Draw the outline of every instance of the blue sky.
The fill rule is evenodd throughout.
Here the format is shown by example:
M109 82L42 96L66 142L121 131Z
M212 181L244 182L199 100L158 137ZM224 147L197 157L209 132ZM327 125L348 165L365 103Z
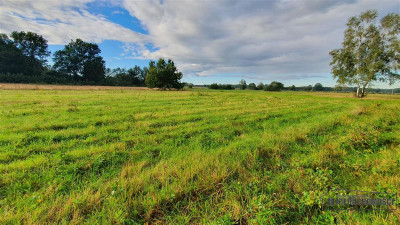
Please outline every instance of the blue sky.
M129 53L125 52L124 49L125 44L123 42L114 40L104 40L98 44L102 52L101 54L105 61L108 68L115 68L119 67L124 68L129 68L133 67L137 65L141 67L148 66L150 59L139 59L129 58ZM112 22L139 33L148 34L148 31L142 26L140 22L137 18L130 15L128 11L121 7L105 4L97 4L96 2L92 2L87 4L87 9L91 14L103 16ZM64 48L64 45L50 45L49 50L53 53ZM51 58L48 59L51 61Z
M0 3L0 33L9 33L15 30L33 31L44 36L49 42L49 47L52 52L59 50L72 39L80 38L85 41L98 43L108 68L124 67L128 68L138 65L143 67L148 65L149 60L155 60L161 57L173 59L184 75L183 81L199 84L222 83L238 83L240 79L244 79L249 83L280 81L287 85L303 86L319 82L326 86L334 86L329 64L330 60L329 51L340 47L347 19L369 9L377 9L381 16L387 13L400 11L400 2L396 0L353 0L349 1L335 0L307 0L301 1L293 0L273 0L269 1L249 0L221 0L217 1L205 0L200 1L152 0L71 0L57 1L39 0L35 1L25 0L5 0ZM389 87L384 84L376 84L375 87Z

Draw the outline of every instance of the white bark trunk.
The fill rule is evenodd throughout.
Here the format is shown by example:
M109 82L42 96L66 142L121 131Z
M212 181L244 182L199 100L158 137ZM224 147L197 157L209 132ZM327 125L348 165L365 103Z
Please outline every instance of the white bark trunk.
M359 93L360 95L360 84L359 79L359 75L357 72L357 88L356 97L358 98L360 97ZM358 69L358 64L357 66L357 71Z
M359 93L360 87L358 85L357 88L356 97L359 98Z

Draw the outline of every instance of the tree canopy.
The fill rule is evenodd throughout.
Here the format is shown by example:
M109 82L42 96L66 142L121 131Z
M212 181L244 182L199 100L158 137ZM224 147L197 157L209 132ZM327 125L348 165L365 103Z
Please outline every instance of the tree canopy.
M399 72L400 58L399 40L400 28L400 18L399 14L389 14L384 17L378 22L378 14L376 10L369 10L356 16L349 18L344 35L344 40L342 44L342 48L331 51L332 61L331 63L333 76L340 85L357 85L356 94L357 97L364 97L366 86L375 81L387 81L391 84L400 78Z
M320 83L316 83L314 86L315 91L323 91L324 89L323 85Z
M82 78L86 81L88 81L99 82L105 78L105 61L101 58L103 57L94 57L93 59L89 60L86 61L83 66Z
M248 89L251 90L257 90L256 84L255 83L251 83L248 85Z
M3 73L15 73L13 74L21 73L25 74L27 73L25 64L27 64L27 57L24 55L22 53L18 48L14 46L12 40L10 40L6 34L1 34L0 37L0 71Z
M112 83L113 83L120 86L145 86L145 79L147 72L147 67L141 68L139 66L135 66L134 68L127 69L123 68L107 69L106 72L106 79Z
M24 55L28 56L31 60L35 60L39 61L42 66L47 62L46 57L50 56L50 51L48 51L48 47L47 40L42 37L42 36L32 32L26 32L22 31L20 32L14 31L11 35L12 38L15 46L21 50Z
M71 42L65 46L63 50L56 51L53 58L54 64L54 69L60 72L65 73L72 76L76 79L82 79L90 81L98 81L104 79L105 69L105 63L103 59L100 55L101 51L97 44L85 42L80 39L76 39L75 41L71 40Z
M245 80L243 78L241 81L240 79L239 85L239 89L243 90L247 88L247 85Z
M264 85L261 81L257 86L258 91L259 90L263 90L264 89Z
M173 61L170 59L168 59L167 63L164 59L160 58L157 62L153 61L149 61L149 66L146 78L145 79L146 86L150 88L159 88L164 90L169 89L175 88L176 89L181 89L184 85L180 81L184 75L180 72L179 72Z
M267 91L281 91L284 87L285 86L281 83L276 81L271 82L269 85L265 85L264 90Z
M0 34L0 72L4 73L17 74L22 74L26 76L36 76L41 74L45 70L45 66L46 58L50 53L47 49L47 41L41 36L31 32L26 33L24 32L13 32L11 35L12 40L5 34Z

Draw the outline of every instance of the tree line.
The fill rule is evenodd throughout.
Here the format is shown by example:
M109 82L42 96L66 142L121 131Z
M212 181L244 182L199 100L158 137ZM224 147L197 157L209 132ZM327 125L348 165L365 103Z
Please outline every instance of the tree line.
M218 89L229 90L237 88L243 90L247 89L252 90L256 90L275 91L280 91L284 89L284 84L280 82L276 81L274 81L269 84L264 84L260 82L257 86L255 83L251 83L247 85L246 81L243 78L239 83L238 85L224 84L220 84L214 83L208 86L209 89Z
M157 62L151 60L148 67L142 68L138 66L129 69L121 68L112 69L106 68L104 60L100 54L101 50L97 44L86 42L80 39L72 40L61 50L57 51L53 54L53 66L48 65L47 58L52 54L48 49L48 41L40 35L32 32L20 32L14 31L9 36L5 34L0 34L0 82L15 83L37 83L70 84L102 85L121 86L147 86L151 88L170 89L180 89L184 86L180 81L183 75L176 67L173 61L160 58Z
M253 90L276 91L299 91L322 92L339 92L352 93L356 94L357 87L349 87L338 85L331 87L324 86L320 83L316 83L315 85L297 86L293 85L285 87L281 82L274 81L269 84L265 84L265 85L261 82L256 85L255 83L250 83L247 85L245 80L241 80L237 85L229 84L221 84L213 83L209 85L201 85L185 84L189 88L193 88L193 86L198 87L206 87L210 89L229 90L239 89L243 90L247 89L248 90ZM400 94L400 88L389 89L375 88L368 88L365 92L371 93Z
M369 10L357 16L349 17L347 24L347 28L344 33L344 39L342 43L342 48L332 50L329 54L331 55L332 59L331 63L333 78L336 79L338 85L332 91L346 91L353 90L356 97L360 98L366 96L368 90L377 93L381 92L381 89L377 89L367 88L375 81L387 82L391 85L400 79L400 14L394 13L390 13L378 20L378 12L375 10ZM248 86L245 81L241 80L238 86L239 89L244 89L274 91L279 91L284 89L291 90L300 90L294 86L288 88L284 88L283 84L275 81L267 85L250 83ZM302 90L315 91L326 91L331 88L325 88L318 82L314 87L310 85L302 88ZM215 83L208 87L214 89L230 89L231 85L219 85ZM392 93L399 91L393 89ZM347 88L354 85L354 88Z

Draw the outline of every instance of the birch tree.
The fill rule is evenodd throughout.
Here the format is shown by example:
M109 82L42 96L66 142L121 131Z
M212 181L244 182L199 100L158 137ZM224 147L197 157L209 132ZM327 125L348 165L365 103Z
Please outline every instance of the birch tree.
M362 98L366 95L366 87L373 82L378 81L393 83L400 78L399 73L400 58L399 53L399 49L400 15L392 13L387 15L378 22L378 12L375 10L369 10L357 16L349 18L347 24L347 28L344 33L344 40L342 44L342 48L331 51L332 61L331 63L333 76L340 85L356 85L356 97Z

